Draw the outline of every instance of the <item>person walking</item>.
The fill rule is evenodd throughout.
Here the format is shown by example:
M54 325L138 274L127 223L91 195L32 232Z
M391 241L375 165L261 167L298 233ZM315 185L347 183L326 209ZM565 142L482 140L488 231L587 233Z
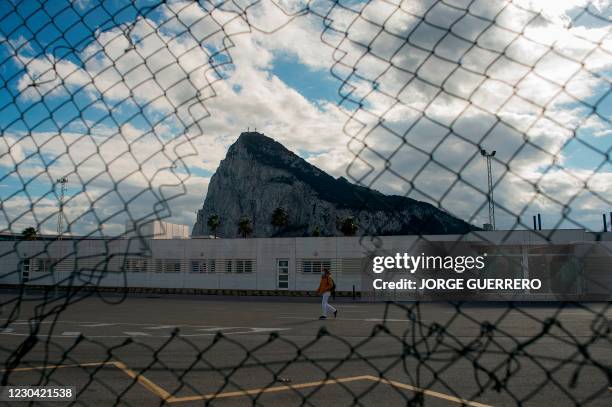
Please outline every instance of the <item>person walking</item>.
M323 271L323 275L321 278L320 284L317 292L322 295L322 314L319 319L326 319L327 317L328 310L333 312L334 318L336 318L338 313L337 309L329 304L329 298L331 294L335 291L335 283L331 276L330 270L326 268Z

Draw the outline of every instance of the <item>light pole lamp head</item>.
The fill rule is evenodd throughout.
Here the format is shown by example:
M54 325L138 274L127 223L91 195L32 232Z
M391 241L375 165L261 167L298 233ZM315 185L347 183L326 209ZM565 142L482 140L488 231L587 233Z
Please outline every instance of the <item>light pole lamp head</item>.
M481 148L480 152L482 156L486 156L486 150L482 149Z
M491 157L495 156L496 152L495 150L491 152L493 153L490 154Z

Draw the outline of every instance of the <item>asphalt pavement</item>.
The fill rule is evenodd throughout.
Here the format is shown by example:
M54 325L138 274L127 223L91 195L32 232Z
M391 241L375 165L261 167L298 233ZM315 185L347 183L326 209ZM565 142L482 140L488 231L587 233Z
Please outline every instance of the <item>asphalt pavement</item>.
M611 378L612 346L610 327L612 308L608 303L568 304L448 303L392 304L337 301L338 317L319 321L320 307L317 298L181 296L112 295L68 298L64 293L45 298L39 292L21 296L7 291L0 295L2 309L0 335L0 357L5 385L76 386L78 405L201 405L205 403L236 406L255 404L270 406L307 405L391 405L422 404L434 406L462 405L581 405L612 406Z

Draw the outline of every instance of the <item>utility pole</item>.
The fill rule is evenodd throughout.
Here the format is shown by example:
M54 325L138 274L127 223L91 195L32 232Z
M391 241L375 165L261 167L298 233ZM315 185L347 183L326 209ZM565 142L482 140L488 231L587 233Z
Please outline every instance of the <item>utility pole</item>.
M481 149L480 152L482 156L486 158L487 165L488 187L488 193L487 198L488 202L489 226L492 230L496 229L495 221L495 217L493 193L493 189L492 174L491 163L492 157L494 157L497 151L492 151L491 153L487 153L486 149ZM484 229L487 229L486 225Z
M59 198L59 210L57 224L57 239L61 241L63 232L64 226L63 227L64 221L64 199L65 195L66 185L68 181L67 177L63 177L56 180L61 186L61 190Z

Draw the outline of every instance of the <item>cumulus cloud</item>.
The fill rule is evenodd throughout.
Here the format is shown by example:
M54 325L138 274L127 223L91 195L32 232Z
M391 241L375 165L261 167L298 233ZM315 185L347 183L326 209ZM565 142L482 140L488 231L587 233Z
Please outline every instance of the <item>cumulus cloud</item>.
M51 105L61 97L89 105L87 115L81 117L82 110L74 109L62 118L63 126L55 131L7 132L0 153L2 163L8 168L15 167L5 176L19 179L11 192L20 192L29 182L35 195L49 197L55 208L46 201L50 214L44 219L21 215L14 212L21 205L4 205L8 228L18 231L30 222L41 225L41 230L52 232L57 211L55 179L69 176L69 197L65 206L66 218L75 233L88 233L104 222L106 233L120 231L127 218L136 219L154 214L182 223L192 223L196 209L201 206L210 175L240 131L256 126L298 150L313 153L325 151L340 140L342 120L338 107L328 102L313 103L269 73L274 53L253 36L231 38L231 56L224 41L249 25L236 21L234 33L226 27L234 21L236 14L219 10L208 12L195 4L175 2L163 9L164 17L156 21L145 18L98 33L96 40L68 60L59 60L52 54L34 56L16 53L14 58L25 70L18 83L19 96L25 103ZM3 190L3 199L10 200L18 196ZM232 65L224 65L224 58L231 58ZM221 33L220 27L225 24L226 32Z
M544 2L473 2L468 11L444 3L422 2L405 7L405 2L394 8L367 7L363 10L343 11L339 30L346 29L348 34L337 47L344 51L335 62L356 67L357 71L346 72L345 81L354 88L353 98L362 108L353 116L356 157L350 157L349 175L369 186L422 198L478 223L484 222L485 193L486 177L483 161L478 152L481 147L497 151L494 166L495 194L507 226L512 226L516 216L539 210L550 210L543 202L556 201L558 207L553 216L559 218L566 216L576 225L585 224L581 219L587 209L576 204L582 198L593 203L592 210L607 208L612 198L609 192L599 192L596 199L590 186L580 183L580 189L572 188L572 195L556 194L560 179L580 180L584 169L564 168L567 143L579 133L605 134L611 120L591 107L609 92L611 82L606 74L612 63L609 54L611 39L609 26L569 24L568 12L586 6L586 2L565 2L548 9ZM377 51L377 41L383 34L405 40L397 45L387 39ZM610 180L612 175L604 169L594 178ZM564 204L577 206L571 215L562 209ZM393 28L380 28L393 18ZM542 183L551 188L538 188Z
M612 201L611 193L601 186L612 181L610 172L566 167L567 143L581 133L604 139L610 136L610 120L592 107L609 93L612 43L609 26L570 18L587 2L477 1L466 5L427 1L415 2L312 3L308 8L300 1L218 4L174 1L160 6L156 11L96 33L94 40L80 50L68 52L56 47L36 56L31 47L11 46L14 61L24 70L16 85L21 103L37 106L62 106L37 115L53 117L56 129L33 128L29 133L8 128L0 149L0 165L13 169L2 179L13 178L13 191L33 189L29 198L3 190L5 224L35 222L12 212L33 198L51 220L54 178L70 175L72 191L66 212L78 233L104 222L116 234L127 215L162 213L180 223L192 223L205 195L208 178L240 132L253 126L308 157L309 161L325 170L379 190L426 200L475 223L485 223L486 179L480 147L498 151L494 161L495 193L503 226L515 227L516 218L542 209L576 225L592 225L593 214ZM309 100L272 73L276 59L290 57L310 71L333 74L338 80L341 103ZM171 198L171 204L160 210L158 204Z

